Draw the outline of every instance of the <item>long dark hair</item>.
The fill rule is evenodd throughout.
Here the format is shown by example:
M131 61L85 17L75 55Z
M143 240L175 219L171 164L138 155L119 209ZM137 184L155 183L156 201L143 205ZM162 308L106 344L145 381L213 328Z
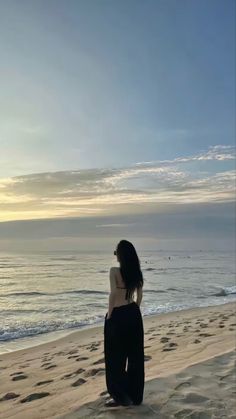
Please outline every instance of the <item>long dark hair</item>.
M132 295L136 288L139 288L143 286L143 277L138 256L134 247L132 243L126 240L121 240L118 244L116 249L116 253L118 257L120 264L120 268L122 277L124 282L127 289L126 294L126 299L130 299L131 295Z

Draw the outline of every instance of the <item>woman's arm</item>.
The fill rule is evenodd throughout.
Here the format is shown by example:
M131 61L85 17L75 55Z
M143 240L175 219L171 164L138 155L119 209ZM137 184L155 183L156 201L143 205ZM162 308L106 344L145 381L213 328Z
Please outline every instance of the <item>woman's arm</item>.
M140 306L142 299L143 294L142 287L139 287L137 290L137 298L136 302L138 305L139 306Z
M109 301L109 305L107 319L110 318L114 306L116 291L116 285L115 276L115 272L113 266L112 268L111 266L109 275L110 281L110 288Z

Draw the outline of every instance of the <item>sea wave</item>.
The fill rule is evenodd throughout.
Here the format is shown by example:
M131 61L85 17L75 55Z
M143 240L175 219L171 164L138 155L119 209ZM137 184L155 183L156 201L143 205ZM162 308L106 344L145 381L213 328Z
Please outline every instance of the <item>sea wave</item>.
M145 290L144 292L147 293L165 293L168 291L163 290L159 289L161 290L146 289Z
M70 256L66 257L51 257L50 260L65 261L71 261L76 260L79 258L76 256Z
M236 284L235 286L223 287L219 288L221 289L216 293L212 295L218 297L231 295L236 294Z
M31 292L20 292L8 293L2 296L2 297L23 296L42 296L47 295L50 293L45 293L33 291Z
M182 290L183 289L179 289L172 287L168 288L167 287L167 291L174 291L181 292Z
M95 324L104 320L104 315L96 316L96 317L79 321L71 320L67 322L59 321L54 321L46 323L42 322L43 323L29 324L25 324L18 327L7 327L4 329L0 330L0 342L4 342L12 340L21 339L27 337L31 337L42 334L47 333L63 330L72 329L78 329L83 328L87 326Z
M70 294L79 294L92 295L90 294L98 295L96 294L106 295L109 293L105 291L93 290L68 290L70 291L56 292L57 293L43 292L34 291L24 292L20 292L8 293L2 296L3 297L8 297L25 296L29 296L27 297L34 296L44 296Z
M27 265L23 264L15 264L9 263L11 264L2 264L0 265L0 269L5 269L14 268L18 268L27 267Z
M2 282L4 283L0 283L0 287L7 287L11 286L16 285L16 282ZM1 277L1 279L8 279L8 277Z
M143 310L144 317L145 316L158 314L162 314L172 312L176 312L184 310L197 308L204 307L209 307L217 305L221 305L229 302L225 299L226 300L220 299L217 303L216 299L212 300L207 299L207 301L203 301L199 304L198 300L196 298L196 301L192 301L180 304L164 304L157 306L150 307Z
M108 293L107 291L91 290L74 290L70 291L63 292L66 294L75 294L73 293L78 294L96 294L107 295Z
M99 314L95 316L87 317L80 320L70 319L72 320L56 320L40 321L32 323L28 322L19 325L19 323L14 326L6 325L0 330L0 343L40 335L42 334L71 329L71 330L75 329L76 330L88 327L94 325L101 325L104 321L106 309L104 306L104 314ZM199 300L186 302L181 304L169 303L144 307L142 309L143 316L173 312L199 307L207 307L224 304L227 302L227 298L223 299L219 299L216 303L216 297L213 301L209 300L205 302L198 303Z

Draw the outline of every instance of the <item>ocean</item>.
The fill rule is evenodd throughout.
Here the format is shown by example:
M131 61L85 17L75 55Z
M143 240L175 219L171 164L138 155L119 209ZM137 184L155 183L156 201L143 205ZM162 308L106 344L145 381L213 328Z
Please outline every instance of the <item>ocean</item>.
M105 315L108 309L109 281L109 270L111 266L119 266L117 261L113 254L102 252L72 252L66 251L46 252L39 253L18 254L0 253L0 353L11 351L38 344L61 336L78 329L103 324ZM143 299L141 306L141 310L144 316L152 314L183 310L189 308L211 306L236 301L235 264L235 253L208 251L144 251L139 257L144 278Z

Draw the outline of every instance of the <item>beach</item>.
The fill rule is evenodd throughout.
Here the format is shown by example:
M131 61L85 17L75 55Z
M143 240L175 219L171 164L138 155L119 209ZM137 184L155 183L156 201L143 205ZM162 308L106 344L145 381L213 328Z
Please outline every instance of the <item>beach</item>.
M235 185L236 163L235 122L235 23L236 0L189 1L159 0L0 0L0 46L1 52L0 111L0 419L236 419L236 248Z
M129 417L140 418L144 417L205 419L206 418L235 418L235 372L234 367L235 355L236 329L235 302L220 305L184 310L162 314L143 316L145 336L145 386L143 403L139 406L105 408L104 403L108 397L105 381L103 326L98 326L73 332L59 339L32 347L0 355L0 418L36 419L51 418L122 418Z

